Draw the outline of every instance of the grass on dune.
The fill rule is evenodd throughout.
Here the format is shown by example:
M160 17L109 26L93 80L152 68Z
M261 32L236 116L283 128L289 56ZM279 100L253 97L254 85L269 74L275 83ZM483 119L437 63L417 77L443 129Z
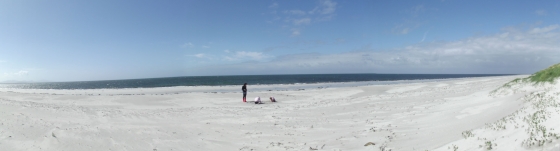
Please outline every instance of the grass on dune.
M539 84L548 82L550 83L554 82L554 80L560 77L560 63L551 66L543 70L537 72L528 77L524 78L518 78L511 81L503 85L502 88L510 88L514 85L518 83L520 83L531 82L535 84ZM498 89L494 90L497 91L497 90Z
M560 63L559 63L540 71L535 73L529 77L528 77L531 82L539 83L548 82L554 82L555 79L559 77L560 77Z

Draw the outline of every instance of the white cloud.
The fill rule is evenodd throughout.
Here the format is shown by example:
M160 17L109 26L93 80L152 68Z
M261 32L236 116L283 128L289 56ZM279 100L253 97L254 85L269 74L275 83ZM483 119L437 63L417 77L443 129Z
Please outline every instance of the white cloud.
M560 27L559 25L551 25L551 26L540 28L534 28L529 32L534 34L539 33L544 33L549 32L558 28L559 27Z
M426 31L423 36L422 40L419 42L424 42L424 41L426 38L428 31Z
M205 45L203 46L201 46L201 47L206 49L211 47Z
M301 10L286 10L282 12L286 14L297 15L306 15L306 12Z
M292 36L299 36L301 34L299 29L292 29L291 37Z
M272 9L278 8L279 4L275 2L268 7L270 8L274 8Z
M400 34L408 34L409 30L409 28L403 28L400 32Z
M239 57L248 57L253 60L261 60L267 58L267 56L260 52L252 52L240 51L235 54Z
M205 56L205 54L200 53L193 56L200 58L206 57Z
M28 75L29 71L19 70L21 71L19 71L15 73L13 73L14 75L19 76L24 76Z
M266 55L261 52L243 51L237 51L233 53L229 56L225 56L224 58L229 61L250 60L260 61L271 58L273 56Z
M337 3L329 0L321 0L320 3L321 4L309 12L311 14L319 13L322 14L331 14L335 12Z
M421 19L424 17L418 17L421 15L425 12L429 10L431 10L422 5L417 5L413 7L405 10L403 11L409 14L405 16L402 20L402 21L397 22L395 27L392 28L392 33L403 35L407 34L419 27L427 21L421 21L425 19Z
M427 9L423 6L425 5L418 5L414 7L410 10L411 15L413 16L417 16L425 11Z
M397 26L393 27L392 31L394 34L405 35L409 33L413 28L416 28L409 25L395 25Z
M364 48L363 50L334 54L296 54L276 57L270 61L266 60L262 53L256 52L237 52L238 57L244 56L262 62L256 63L250 63L251 69L242 68L249 65L247 63L231 64L204 68L216 72L243 72L276 71L283 73L326 73L349 72L406 73L526 73L532 73L551 65L560 62L560 32L556 30L559 25L552 25L544 27L526 30L510 30L487 36L473 37L457 41L424 43L401 48L382 51ZM237 69L233 71L229 69Z
M4 76L27 76L29 73L29 71L21 70L20 71L11 73L4 73Z
M535 14L539 16L543 16L547 15L547 12L544 10L537 10L536 9Z
M294 19L293 22L294 25L306 25L310 24L311 20L310 18L303 18L299 19Z
M273 56L267 55L261 52L245 51L238 51L224 50L225 53L221 54L222 55L210 54L200 53L191 55L187 55L185 56L199 58L205 60L198 60L198 62L207 63L208 60L212 60L216 63L220 62L225 63L227 63L233 61L262 61L268 59L273 58Z
M182 45L182 47L186 48L187 47L191 48L195 46L191 43L189 42Z
M199 54L190 55L186 55L190 57L202 58L206 58L207 55L203 53L197 53Z
M298 26L306 25L310 25L313 23L327 21L332 20L336 15L337 3L333 1L329 0L318 0L319 3L311 9L291 9L283 10L281 14L271 13L274 14L274 18L265 22L270 23L274 23L280 21L284 21L281 26L285 29L296 28L303 28ZM291 37L295 36L300 35L300 32L292 30L291 33ZM292 24L288 26L286 23Z

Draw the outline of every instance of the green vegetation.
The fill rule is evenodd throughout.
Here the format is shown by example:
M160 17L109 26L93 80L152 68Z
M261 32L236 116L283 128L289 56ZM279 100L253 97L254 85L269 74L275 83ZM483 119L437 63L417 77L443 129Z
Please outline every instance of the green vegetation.
M537 72L526 78L517 78L507 83L502 86L504 88L510 88L514 85L520 83L529 82L538 83L536 84L548 82L552 83L555 79L560 77L560 63L559 63Z
M492 146L492 142L490 141L486 141L485 143L487 151L488 150L492 150L493 149Z
M556 64L548 68L535 73L529 77L530 81L537 83L550 82L554 82L555 79L559 77L560 77L560 63L558 64Z
M465 139L467 139L469 137L474 137L474 133L473 135L472 130L467 130L469 131L463 131L462 134Z

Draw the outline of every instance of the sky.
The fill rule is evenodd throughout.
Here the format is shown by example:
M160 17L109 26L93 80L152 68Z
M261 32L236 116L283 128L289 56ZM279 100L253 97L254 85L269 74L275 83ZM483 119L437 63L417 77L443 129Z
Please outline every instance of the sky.
M165 1L129 0L116 1L110 0L86 1L62 0L44 0L26 1L6 0L0 2L0 81L83 81L166 77L220 75L312 74L341 73L459 74L530 74L560 62L560 0L524 1L498 0L426 0L410 1L406 0L384 1L362 0L345 1L337 0L172 0Z

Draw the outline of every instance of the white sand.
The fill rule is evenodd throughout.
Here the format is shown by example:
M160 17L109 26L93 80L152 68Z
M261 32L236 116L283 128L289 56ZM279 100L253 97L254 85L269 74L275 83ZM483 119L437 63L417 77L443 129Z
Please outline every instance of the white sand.
M273 85L249 86L248 101L260 96L265 104L241 103L240 86L206 87L188 87L86 90L40 90L0 89L0 150L117 150L144 151L191 150L197 151L208 150L341 150L453 150L453 146L458 146L458 150L485 150L485 138L497 144L492 150L552 150L559 141L551 138L542 146L524 146L521 142L530 136L525 131L528 127L512 128L523 124L523 116L538 110L531 107L531 102L524 102L526 95L536 91L548 94L552 99L548 104L558 103L559 86L549 84L546 88L527 85L491 92L513 79L525 76L471 78L386 85L369 85L338 87L331 87L327 84L301 85L310 89L300 89L292 90L293 86ZM560 132L560 120L544 120L539 124L555 129L546 132ZM493 130L490 123L498 123L505 117L511 117L520 121L506 121L506 130ZM547 119L560 119L559 108L548 105ZM471 129L474 137L463 138L462 133ZM268 101L268 96L274 96L279 102L273 103ZM369 142L376 144L365 146Z

